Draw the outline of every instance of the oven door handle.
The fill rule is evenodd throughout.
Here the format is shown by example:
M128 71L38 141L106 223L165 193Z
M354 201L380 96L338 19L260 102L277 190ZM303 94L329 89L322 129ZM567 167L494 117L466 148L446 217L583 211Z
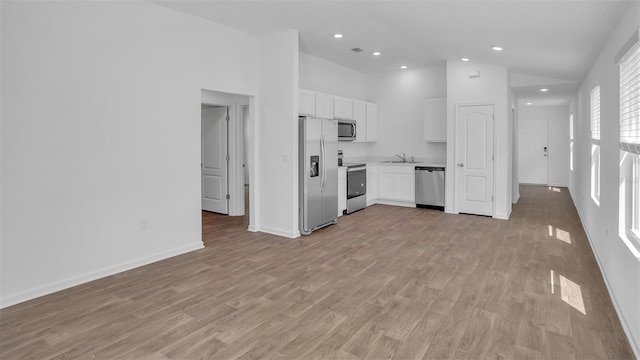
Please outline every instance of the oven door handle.
M347 168L347 172L359 171L366 170L366 166L361 166L363 167L359 167Z

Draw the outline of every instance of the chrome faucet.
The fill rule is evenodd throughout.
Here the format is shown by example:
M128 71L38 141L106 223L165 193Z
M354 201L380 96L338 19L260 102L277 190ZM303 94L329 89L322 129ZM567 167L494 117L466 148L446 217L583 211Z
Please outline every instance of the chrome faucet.
M394 155L400 158L403 162L407 162L406 156L404 152L402 156L398 155Z

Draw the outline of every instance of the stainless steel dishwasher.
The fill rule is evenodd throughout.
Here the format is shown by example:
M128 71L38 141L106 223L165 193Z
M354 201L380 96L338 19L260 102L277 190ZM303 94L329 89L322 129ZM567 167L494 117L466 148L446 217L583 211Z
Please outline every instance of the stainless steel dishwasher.
M445 203L445 167L415 166L415 197L416 207L433 208L443 210Z

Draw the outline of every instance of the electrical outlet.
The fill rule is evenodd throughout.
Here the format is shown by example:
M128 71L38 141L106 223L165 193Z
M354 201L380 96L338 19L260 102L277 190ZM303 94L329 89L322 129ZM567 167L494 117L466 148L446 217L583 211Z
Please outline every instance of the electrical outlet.
M140 227L140 231L146 231L148 227L148 224L146 220L142 221L141 220Z

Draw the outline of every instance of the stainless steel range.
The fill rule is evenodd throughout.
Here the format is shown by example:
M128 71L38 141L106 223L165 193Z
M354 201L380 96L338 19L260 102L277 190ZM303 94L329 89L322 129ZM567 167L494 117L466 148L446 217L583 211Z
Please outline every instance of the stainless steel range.
M346 174L347 172L347 208L344 213L349 214L362 209L366 208L366 164L360 163L343 163L343 166L347 167Z

